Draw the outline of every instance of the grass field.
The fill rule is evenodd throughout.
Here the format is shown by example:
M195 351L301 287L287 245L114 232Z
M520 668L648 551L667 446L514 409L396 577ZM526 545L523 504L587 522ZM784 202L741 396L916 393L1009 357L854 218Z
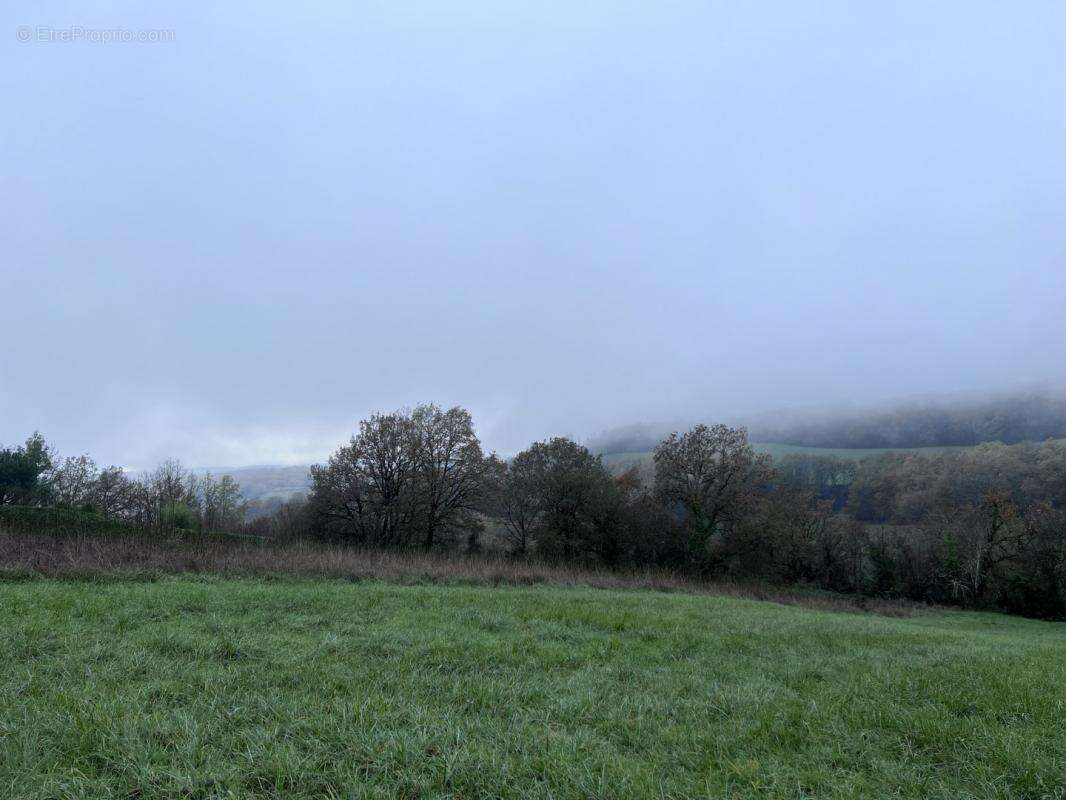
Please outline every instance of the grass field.
M990 614L933 611L902 619L826 612L730 598L572 588L508 588L237 580L200 577L137 581L0 583L0 798L461 797L1066 798L1066 627Z

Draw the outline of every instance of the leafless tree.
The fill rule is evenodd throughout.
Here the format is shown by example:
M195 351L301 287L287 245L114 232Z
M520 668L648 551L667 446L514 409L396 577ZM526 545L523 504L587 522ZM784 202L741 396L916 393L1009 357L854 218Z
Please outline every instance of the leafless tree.
M240 486L231 475L223 475L218 479L207 473L198 480L199 491L198 502L202 529L209 532L232 531L242 523L246 504L241 495Z
M1003 492L994 490L987 493L971 523L966 567L973 598L979 598L983 595L994 570L1002 563L1018 558L1024 551L1031 533L1024 517L1009 496Z
M414 516L413 492L414 472L411 419L408 414L376 414L360 423L359 433L329 458L327 465L311 467L312 489L309 502L324 534L384 546L409 544Z
M513 553L520 556L525 556L533 546L537 530L543 515L537 487L537 477L529 460L520 456L508 465L502 464L498 472L497 513L504 521L504 534Z
M488 465L473 427L471 415L459 406L445 411L430 403L415 408L410 417L411 459L414 469L414 499L424 547L430 548L441 541L452 543L458 535L476 536L481 527L475 507L483 488Z
M51 489L53 500L56 504L73 508L90 504L93 486L99 476L99 469L93 460L87 455L64 458L53 472L51 478Z
M655 451L655 490L661 500L669 504L679 504L687 514L692 528L692 554L698 558L704 557L712 540L725 525L735 522L753 506L759 488L771 479L773 472L769 456L757 454L749 443L746 430L718 424L711 427L699 425L683 435L671 434Z
M120 467L112 466L101 471L93 483L91 491L91 503L94 509L107 516L120 517L126 516L134 509L136 501L136 485L125 473Z

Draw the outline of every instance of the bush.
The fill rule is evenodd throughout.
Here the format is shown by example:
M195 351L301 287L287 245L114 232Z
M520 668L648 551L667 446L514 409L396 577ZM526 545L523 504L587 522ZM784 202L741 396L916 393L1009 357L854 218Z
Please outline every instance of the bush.
M174 501L164 505L160 512L160 521L163 528L181 531L196 531L199 527L199 520L196 512L185 503Z
M0 527L12 532L31 533L78 534L111 534L129 532L130 526L122 521L105 517L90 511L61 508L48 508L6 505L0 505Z

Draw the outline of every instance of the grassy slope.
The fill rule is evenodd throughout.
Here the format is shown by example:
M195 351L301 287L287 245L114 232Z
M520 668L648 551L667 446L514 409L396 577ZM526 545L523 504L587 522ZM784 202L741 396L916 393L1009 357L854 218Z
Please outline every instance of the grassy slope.
M0 584L0 797L419 797L436 795L530 797L1066 797L1066 628L994 615L949 612L904 619L827 613L734 599L581 589L516 589L167 579L156 583L61 583Z
M881 455L887 453L914 453L930 456L948 452L969 449L963 446L940 446L913 448L825 448L775 443L753 443L755 448L759 452L767 453L777 459L790 454L834 456L842 458L859 459Z

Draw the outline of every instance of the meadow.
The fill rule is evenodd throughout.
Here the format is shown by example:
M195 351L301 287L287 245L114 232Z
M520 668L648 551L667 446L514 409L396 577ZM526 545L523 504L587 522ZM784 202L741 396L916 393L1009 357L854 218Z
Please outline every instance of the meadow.
M185 575L143 580L6 580L0 586L0 796L7 798L338 798L342 797L685 798L1066 798L1066 629L1063 625L982 613L927 610L900 617L826 611L730 597L581 587L422 585Z

